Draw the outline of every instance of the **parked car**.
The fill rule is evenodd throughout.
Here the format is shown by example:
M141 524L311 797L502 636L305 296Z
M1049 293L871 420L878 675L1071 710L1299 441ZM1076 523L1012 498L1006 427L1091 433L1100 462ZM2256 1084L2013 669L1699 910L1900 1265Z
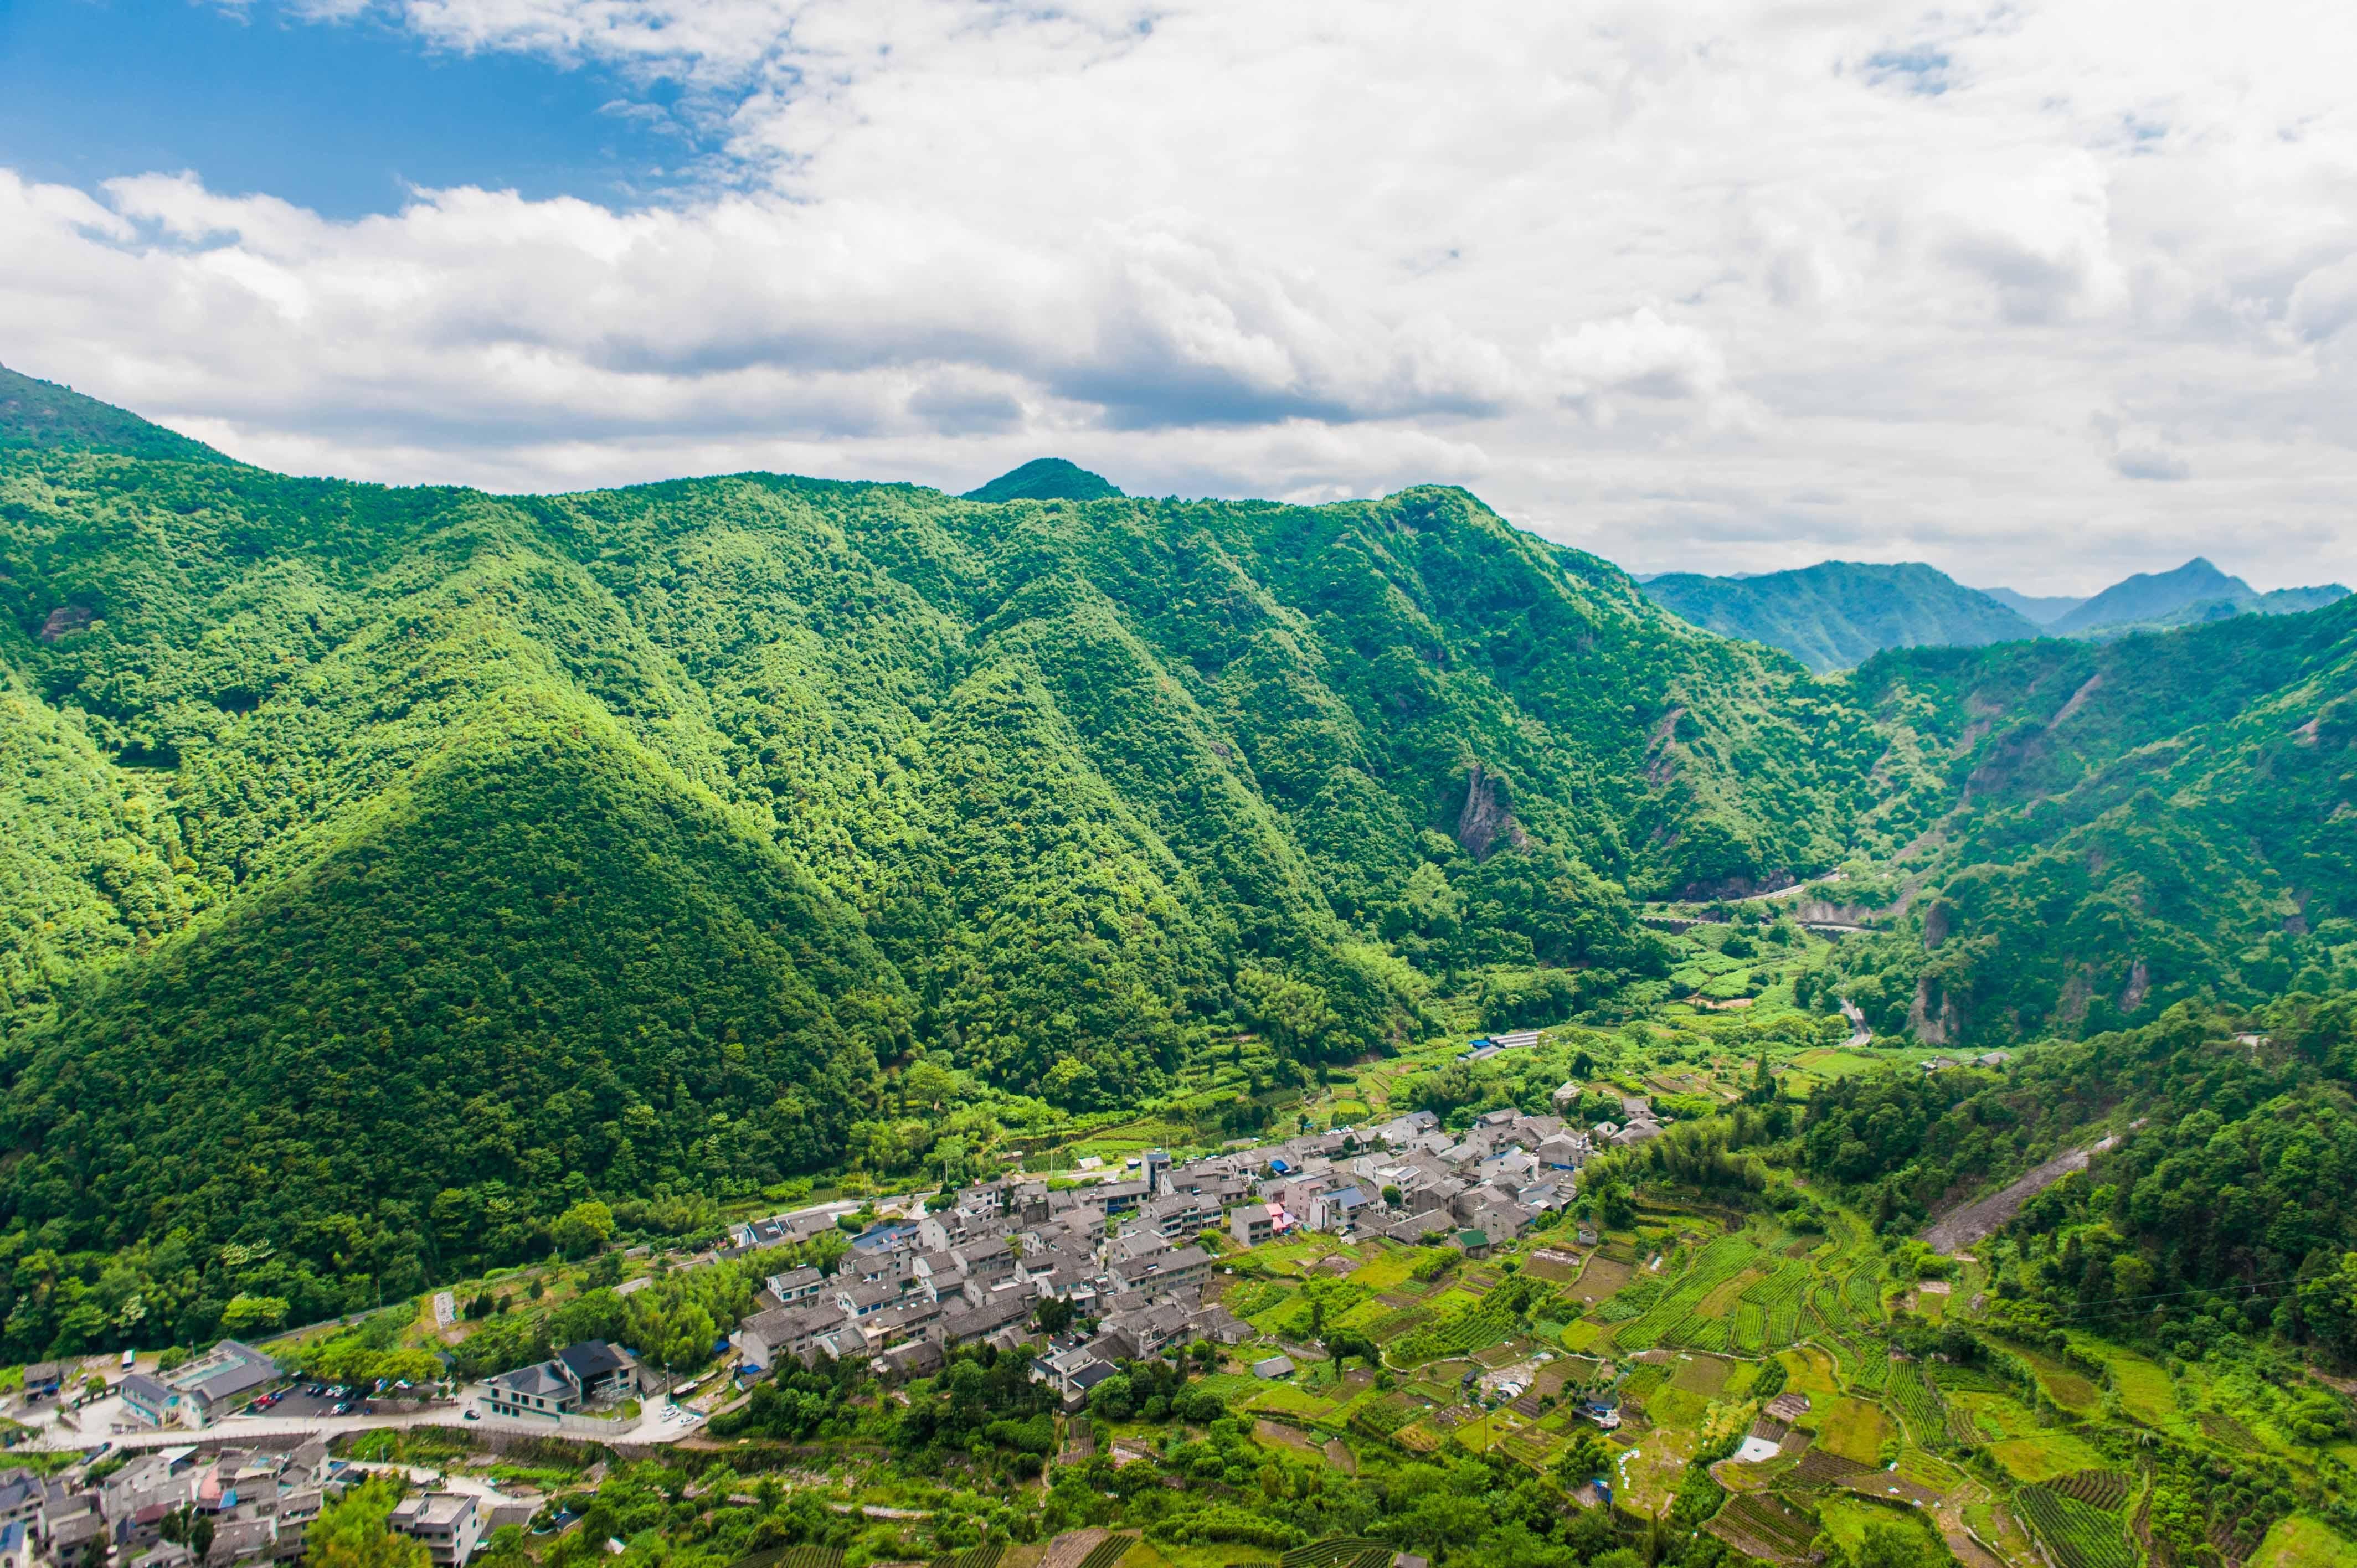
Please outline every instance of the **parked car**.
M463 1419L467 1421L478 1421L481 1418L479 1411L469 1408L463 1412Z

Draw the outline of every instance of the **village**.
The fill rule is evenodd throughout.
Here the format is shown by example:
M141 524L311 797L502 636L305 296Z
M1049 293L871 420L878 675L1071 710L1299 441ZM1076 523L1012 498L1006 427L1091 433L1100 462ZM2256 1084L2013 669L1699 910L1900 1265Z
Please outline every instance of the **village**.
M864 1359L878 1378L900 1382L939 1371L950 1349L980 1344L1029 1359L1030 1371L1071 1412L1126 1364L1201 1345L1244 1353L1257 1380L1289 1379L1306 1348L1266 1334L1217 1300L1240 1259L1318 1237L1340 1245L1436 1246L1469 1261L1487 1260L1567 1217L1580 1167L1596 1151L1656 1137L1663 1125L1643 1098L1625 1095L1620 1122L1578 1125L1562 1116L1493 1111L1452 1134L1431 1112L1415 1112L1367 1129L1338 1128L1177 1162L1151 1149L1114 1167L1091 1159L1068 1180L1006 1178L954 1190L913 1193L850 1239L830 1273L804 1264L768 1274L752 1311L726 1336L725 1366L688 1389L602 1339L565 1346L548 1359L472 1382L361 1390L294 1377L261 1348L230 1339L168 1369L124 1358L31 1365L5 1412L25 1454L79 1459L46 1477L20 1469L0 1493L0 1568L46 1562L82 1568L166 1568L294 1559L324 1500L375 1467L329 1454L371 1432L457 1425L483 1435L559 1436L640 1452L679 1443L781 1365ZM395 1511L392 1527L426 1541L436 1564L462 1568L500 1527L532 1524L544 1499L436 1476ZM838 1230L854 1205L839 1200L736 1224L725 1244L684 1266L751 1260ZM1536 1033L1476 1043L1475 1050L1528 1048ZM175 1520L208 1520L202 1553ZM1589 1090L1567 1081L1555 1098L1573 1109ZM1608 1430L1619 1418L1598 1402L1590 1418Z

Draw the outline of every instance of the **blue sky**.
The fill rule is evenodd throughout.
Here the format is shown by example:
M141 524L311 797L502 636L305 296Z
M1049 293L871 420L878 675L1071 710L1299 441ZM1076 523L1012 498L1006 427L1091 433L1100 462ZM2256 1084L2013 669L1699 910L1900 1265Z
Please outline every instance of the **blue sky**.
M91 188L116 175L189 169L221 194L267 193L337 219L398 210L409 188L477 185L537 199L566 194L626 206L673 190L698 156L681 118L616 114L609 104L667 105L676 90L662 81L627 82L603 65L510 51L461 52L377 20L310 22L266 8L245 15L186 0L0 0L0 163L35 178Z
M2357 575L2357 116L2342 62L2357 56L2357 5L2307 0L2239 11L2205 0L1594 0L1593 5L1470 7L1447 0L0 0L0 364L70 383L273 468L536 491L753 468L969 487L1043 454L1073 458L1134 492L1338 499L1433 482L1465 484L1516 521L1641 570L1766 571L1824 560L1927 561L1975 584L2073 593L2204 554L2263 588Z

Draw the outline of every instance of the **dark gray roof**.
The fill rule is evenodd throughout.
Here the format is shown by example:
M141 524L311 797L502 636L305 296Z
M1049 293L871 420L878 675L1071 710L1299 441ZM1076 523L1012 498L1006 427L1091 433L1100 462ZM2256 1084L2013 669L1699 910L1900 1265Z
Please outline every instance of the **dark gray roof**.
M609 1343L602 1340L589 1340L576 1343L557 1352L557 1358L585 1385L622 1369L627 1363Z
M563 1398L575 1393L572 1384L558 1372L554 1362L543 1362L498 1375L490 1380L493 1386L517 1394L550 1398Z

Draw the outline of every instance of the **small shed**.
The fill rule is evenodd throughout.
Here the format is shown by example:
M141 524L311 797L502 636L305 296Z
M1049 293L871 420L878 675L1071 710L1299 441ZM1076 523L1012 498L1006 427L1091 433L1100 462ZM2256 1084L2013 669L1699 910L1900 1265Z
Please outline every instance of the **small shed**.
M1260 1360L1253 1364L1252 1369L1254 1376L1264 1380L1275 1380L1291 1375L1297 1369L1288 1356L1279 1355Z

